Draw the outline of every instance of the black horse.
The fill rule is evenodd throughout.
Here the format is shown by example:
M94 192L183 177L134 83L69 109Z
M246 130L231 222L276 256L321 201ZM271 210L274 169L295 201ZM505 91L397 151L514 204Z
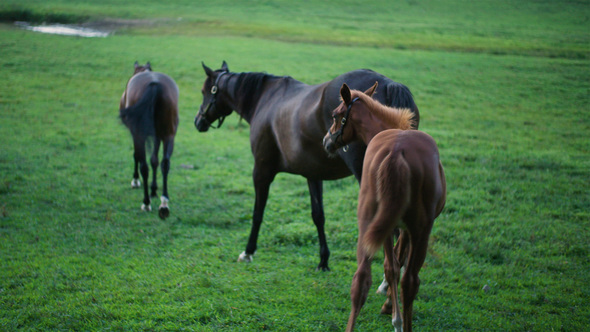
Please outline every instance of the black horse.
M195 119L195 126L201 132L207 131L217 120L217 128L223 123L223 119L234 110L251 125L250 142L255 162L253 172L255 199L252 228L246 249L239 257L238 261L250 261L256 250L256 245L270 186L277 173L284 172L301 175L307 179L311 199L312 217L318 231L320 250L319 270L328 270L329 251L324 232L323 190L322 181L339 179L353 174L360 181L366 145L358 142L350 144L346 152L340 151L337 158L329 157L323 148L322 139L332 123L332 112L340 103L340 88L345 81L352 89L366 89L378 81L379 87L374 98L385 105L409 108L415 113L416 125L419 120L419 113L412 95L407 87L371 70L356 70L340 75L331 81L316 85L308 85L289 77L281 77L263 73L231 73L224 60L221 69L214 71L202 64L207 76L202 89L203 102Z
M149 61L144 67L135 62L133 75L129 80L120 101L120 117L122 121L129 129L133 137L134 151L134 174L131 184L132 188L141 188L138 167L143 179L144 198L141 210L151 211L150 198L148 194L148 176L149 170L146 159L146 143L149 139L153 140L153 152L151 158L151 163L153 171L153 179L151 187L151 197L157 196L157 189L156 176L158 165L158 155L160 143L163 142L163 157L161 167L163 178L163 193L159 210L159 217L163 219L169 216L167 176L170 168L170 158L173 152L174 140L179 121L178 114L178 106L179 90L173 79L162 73L152 71Z

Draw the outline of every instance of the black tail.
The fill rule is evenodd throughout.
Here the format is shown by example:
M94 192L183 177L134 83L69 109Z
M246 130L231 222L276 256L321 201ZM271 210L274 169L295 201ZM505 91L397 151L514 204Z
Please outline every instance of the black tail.
M159 97L162 93L162 88L160 84L156 82L152 82L148 86L139 100L133 105L127 108L120 110L120 117L122 121L130 130L133 136L137 138L142 138L146 139L150 137L155 137L155 111Z
M415 114L414 118L415 124L415 129L419 128L418 127L419 121L419 111L412 94L408 87L402 84L395 82L390 82L387 86L387 105L392 107L401 108L407 108L411 110Z

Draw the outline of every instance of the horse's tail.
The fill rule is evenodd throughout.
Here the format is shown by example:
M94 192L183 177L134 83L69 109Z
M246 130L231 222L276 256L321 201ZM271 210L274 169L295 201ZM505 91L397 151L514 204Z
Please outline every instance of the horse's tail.
M398 108L407 108L411 110L414 115L413 119L415 124L415 129L419 128L418 127L419 121L419 111L412 94L408 87L400 83L394 82L392 81L387 84L387 93L386 102L388 106Z
M363 238L363 245L368 255L372 256L383 244L388 236L392 235L394 231L399 225L401 219L405 213L410 199L410 167L405 159L403 150L389 153L386 158L384 158L379 167L376 175L377 189L377 202L378 206L377 211Z
M127 108L120 110L120 117L122 121L131 131L132 135L143 138L155 137L156 133L155 126L155 112L159 98L162 94L162 88L160 84L156 82L152 82L147 87L138 101L133 105Z

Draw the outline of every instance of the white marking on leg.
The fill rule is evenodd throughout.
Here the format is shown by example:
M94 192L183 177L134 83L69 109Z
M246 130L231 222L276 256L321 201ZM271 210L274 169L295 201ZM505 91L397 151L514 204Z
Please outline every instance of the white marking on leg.
M400 317L396 315L391 321L391 324L393 324L393 328L395 329L395 332L402 332L404 331L403 324L401 317Z
M386 279L385 280L385 275L383 276L383 280L382 282L378 288L376 292L377 294L386 295L387 295L387 292L389 285Z
M140 178L134 178L131 182L131 187L134 189L139 188L141 187L141 183L139 179Z
M394 326L395 332L403 332L403 323L402 318L396 315L397 316L392 319L392 325Z
M248 263L252 262L253 258L253 255L248 254L247 255L245 251L239 255L238 262L244 262Z
M159 209L168 208L168 204L169 200L167 197L163 196L161 196L161 204L159 208Z
M143 211L150 212L151 210L151 205L147 204L149 205L142 204L141 208Z

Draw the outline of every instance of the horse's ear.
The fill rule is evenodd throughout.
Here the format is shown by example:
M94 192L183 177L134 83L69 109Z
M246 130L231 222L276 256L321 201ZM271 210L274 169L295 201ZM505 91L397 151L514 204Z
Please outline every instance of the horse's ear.
M146 70L147 68L150 72L152 70L150 62L148 61L146 64L145 68L146 66Z
M205 62L202 62L202 65L204 69L206 74L210 77L213 76L213 70L212 70L203 63Z
M134 66L135 70L136 69L140 66L139 65L138 61L135 61Z
M221 70L222 69L224 71L229 72L228 66L225 60L224 60L222 64Z
M366 94L371 97L372 97L375 92L378 85L378 81L376 81L374 85L372 87L365 91L365 95Z
M351 93L350 89L346 83L344 83L341 88L340 91L340 92L342 99L346 105L350 104L351 100L352 100Z

